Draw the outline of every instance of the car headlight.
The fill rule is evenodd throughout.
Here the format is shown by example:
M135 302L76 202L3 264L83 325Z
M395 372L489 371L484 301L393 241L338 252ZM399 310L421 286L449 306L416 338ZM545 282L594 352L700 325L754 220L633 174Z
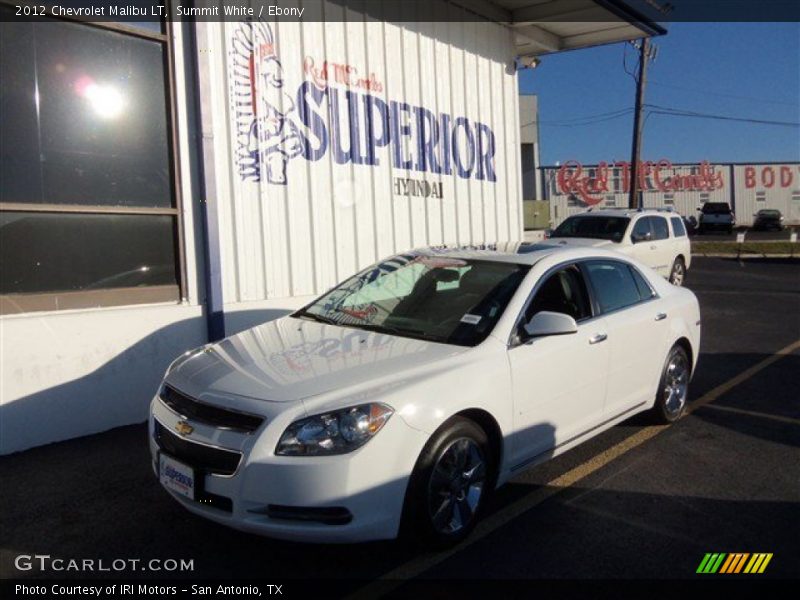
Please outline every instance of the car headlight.
M277 455L296 456L336 455L348 453L362 446L378 433L393 413L393 409L383 404L371 403L346 408L309 417L296 421L289 426L281 437L275 451Z

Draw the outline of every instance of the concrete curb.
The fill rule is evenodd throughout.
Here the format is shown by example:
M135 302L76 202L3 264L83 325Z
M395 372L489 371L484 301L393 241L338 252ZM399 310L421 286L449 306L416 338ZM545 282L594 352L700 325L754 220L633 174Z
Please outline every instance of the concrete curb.
M693 252L692 257L715 257L728 258L751 259L774 258L795 258L800 259L800 253L794 255L788 254L745 254L737 256L736 252L726 253L705 253Z

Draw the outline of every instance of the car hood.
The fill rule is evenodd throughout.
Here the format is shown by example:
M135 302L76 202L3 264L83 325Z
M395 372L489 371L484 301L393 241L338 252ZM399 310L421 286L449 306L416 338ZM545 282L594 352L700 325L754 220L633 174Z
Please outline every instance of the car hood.
M384 334L349 327L329 325L288 316L242 332L206 348L180 363L169 372L167 382L184 392L198 398L232 395L275 402L290 402L372 381L377 382L465 351L468 348Z
M620 245L607 239L606 240L590 238L571 237L569 238L550 238L540 243L542 244L556 247L563 246L573 246L590 247L610 249L614 249Z

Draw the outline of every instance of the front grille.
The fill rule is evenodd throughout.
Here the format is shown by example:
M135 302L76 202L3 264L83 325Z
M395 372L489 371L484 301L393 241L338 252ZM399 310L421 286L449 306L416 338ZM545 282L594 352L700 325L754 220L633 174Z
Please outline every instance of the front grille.
M211 447L185 439L173 433L156 421L154 431L154 437L157 444L162 451L180 461L202 472L223 475L232 475L236 470L241 458L241 453L234 451Z
M191 398L169 386L165 385L160 397L164 404L183 417L218 428L251 433L257 429L265 420L259 416L235 411L200 402Z
M274 519L317 522L329 525L344 525L352 522L352 515L348 509L344 507L302 507L278 505L271 504L267 506L265 511L250 511L253 512L260 512Z

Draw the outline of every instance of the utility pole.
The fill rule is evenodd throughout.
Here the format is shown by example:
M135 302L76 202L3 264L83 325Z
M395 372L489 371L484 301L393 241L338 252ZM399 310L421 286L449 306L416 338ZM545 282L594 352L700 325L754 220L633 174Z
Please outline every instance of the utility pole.
M631 160L628 207L632 209L639 208L639 168L642 130L643 126L642 117L642 112L647 73L647 64L650 58L650 38L642 38L640 42L640 53L634 116L634 123Z

